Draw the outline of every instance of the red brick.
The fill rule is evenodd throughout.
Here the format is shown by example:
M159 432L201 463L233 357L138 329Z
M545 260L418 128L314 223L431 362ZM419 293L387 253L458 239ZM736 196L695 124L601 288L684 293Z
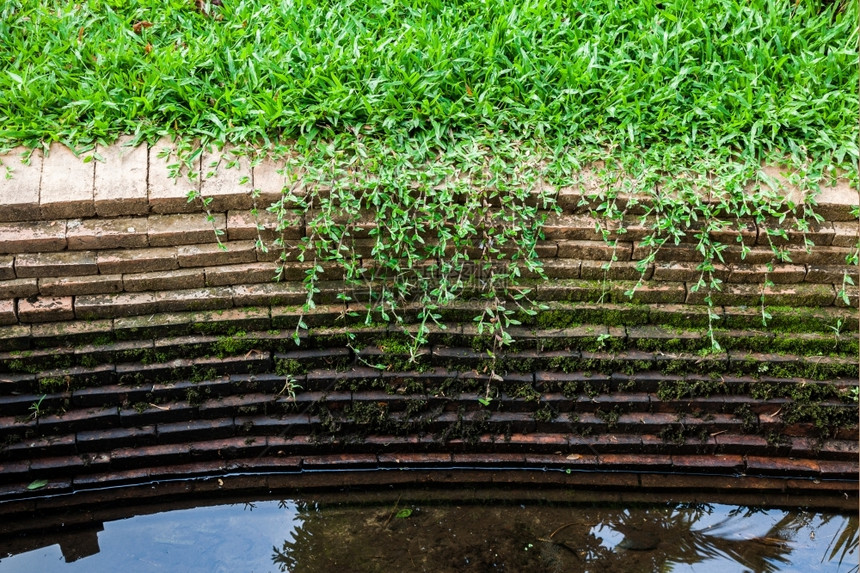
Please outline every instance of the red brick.
M853 212L860 201L860 196L857 189L852 189L848 181L840 178L834 186L824 185L820 186L820 192L816 196L817 207L815 207L815 212L829 221L857 221L856 217Z
M39 253L62 250L66 248L66 220L60 221L35 221L19 223L6 223L0 224L0 253Z
M31 327L28 325L13 325L9 326L0 326L0 350L21 350L29 348L30 344Z
M797 264L811 264L834 265L846 264L847 257L853 256L854 248L838 247L814 247L809 250L799 249L793 249L788 251L791 262Z
M672 463L674 468L683 471L699 471L713 473L742 473L745 468L744 458L740 455L730 455L716 454L714 455L684 455L672 456Z
M16 312L15 300L0 300L0 325L13 325L18 323Z
M824 265L808 264L804 282L820 284L834 284L840 289L846 274L853 280L855 285L860 283L860 277L856 266L842 265Z
M81 220L77 219L68 221L66 235L69 250L83 250L87 249L100 250L122 248L140 248L148 246L146 218L124 218L120 219L97 219Z
M698 268L700 263L698 262L671 262L667 263L656 263L652 278L659 281L696 282L703 276L702 271ZM713 272L713 276L723 281L727 281L731 272L731 268L717 263ZM703 277L707 280L708 277L707 272Z
M307 291L301 283L267 283L256 285L241 285L233 287L233 298L234 306L241 307L246 306L299 305L304 304L307 298Z
M156 292L156 303L159 312L172 312L192 310L204 310L227 309L233 307L233 291L227 287L215 287L209 288Z
M854 481L854 488L856 491L856 486L860 472L860 467L857 460L845 461L836 461L822 460L818 462L821 479L846 479Z
M122 275L92 275L83 277L39 278L39 290L42 295L49 296L67 296L91 294L103 294L121 292L123 288Z
M39 294L38 282L36 278L19 279L4 281L0 282L0 298L23 298L33 296Z
M98 144L97 151L105 161L95 162L94 199L96 213L102 217L112 217L126 215L138 215L147 214L149 207L147 188L148 166L148 149L145 144L132 147L127 145L134 139L130 136L121 136L114 144L105 146Z
M377 459L376 455L370 454L334 454L328 455L305 456L302 461L302 465L303 469L339 469L377 467Z
M253 241L237 241L223 243L224 250L217 243L208 244L181 246L177 248L177 256L180 267L197 267L256 262L256 249Z
M726 282L732 283L763 284L766 279L777 284L790 284L803 282L806 274L806 269L803 265L785 264L776 264L772 266L772 270L770 272L767 265L757 265L739 264L731 266L731 272Z
M641 278L644 280L649 280L654 272L654 265L647 265L643 273L638 270L636 262L626 261L607 262L583 260L581 264L580 277L585 280L601 280L605 278L612 280L638 280ZM558 277L561 278L570 278L568 277Z
M72 297L39 297L35 299L18 299L18 317L19 321L27 323L38 322L50 322L55 321L70 320L74 318L73 301Z
M120 448L110 452L112 468L121 469L137 468L162 464L174 464L189 460L190 444L171 444L165 445L148 446L137 448Z
M0 157L0 171L4 172L0 177L0 221L16 221L37 220L40 216L39 193L42 163L42 154L40 150L33 150L29 155L29 161L27 165L22 162L23 156L31 151L23 147L17 147ZM5 169L11 170L11 177L5 177Z
M243 284L266 283L272 282L277 267L271 263L254 263L252 264L229 265L210 267L205 268L205 277L207 286L225 286Z
M638 471L658 471L672 468L672 457L667 455L645 454L602 454L598 456L599 468L605 470L611 469L615 470L620 469L624 469Z
M295 183L303 178L301 174L290 172L285 160L276 161L266 156L259 164L252 166L253 182L254 189L260 194L257 199L258 207L266 207L281 199L287 191L297 196L304 196L304 189Z
M252 205L251 195L252 191L252 173L248 157L228 146L222 149L206 149L201 158L201 196L211 201L208 208L214 211L225 211L233 209L250 209Z
M50 277L92 275L98 274L98 268L95 253L82 251L80 252L67 252L27 254L17 255L15 263L16 273L19 278L42 277Z
M101 274L122 274L174 270L178 268L177 251L175 247L157 248L97 252L97 263Z
M747 473L752 474L775 475L784 476L817 475L819 472L819 465L817 461L811 460L780 458L772 458L760 456L746 456Z
M821 223L813 222L810 226L809 232L803 233L795 229L789 228L787 224L781 226L777 224L773 224L774 233L768 233L768 225L761 225L756 243L762 246L769 246L773 245L780 246L792 245L796 247L803 247L808 241L817 246L831 246L835 233L832 223L825 221ZM784 230L786 234L787 239L782 238L779 234L775 234L780 230Z
M269 246L275 238L281 237L285 240L298 240L305 236L305 228L303 216L288 213L283 223L282 231L277 231L279 224L276 214L260 209L256 216L250 211L229 211L227 221L227 235L230 240L256 240L260 238ZM262 229L257 228L257 224L262 225Z
M860 239L860 224L855 220L853 221L837 221L831 223L834 229L835 234L832 242L832 246L837 247L855 247Z
M448 453L398 453L394 454L379 454L377 457L380 465L393 466L405 466L409 467L422 466L451 465L452 461L452 454Z
M216 243L216 229L223 231L226 225L225 215L221 213L212 214L213 221L208 221L206 213L189 213L187 214L153 215L148 218L148 225L149 245L154 246L170 246L201 243L205 244Z
M769 305L782 306L800 306L819 307L830 306L834 303L835 295L832 285L799 284L795 285L778 285L764 289L765 303ZM723 284L720 291L712 292L711 297L715 305L741 306L755 306L761 303L762 289L760 285L752 284ZM689 290L686 301L687 304L705 304L704 300L708 292L706 288L702 288L695 292Z
M628 261L631 259L632 243L628 242L619 241L615 248L601 241L559 241L558 246L557 257L562 259L593 260L610 261L614 256L617 261Z
M0 257L0 281L12 280L16 278L14 267L14 262L15 258L12 256L7 256L5 257Z
M113 295L83 295L76 297L74 309L76 318L82 319L108 318L158 313L159 308L154 293L122 293Z
M46 220L67 218L88 217L95 215L94 200L93 202L95 162L85 163L83 157L76 157L70 149L58 143L52 143L48 155L44 157L40 189L41 216Z
M204 286L204 269L180 269L178 270L164 271L130 274L122 275L123 288L129 292L133 292L198 288Z
M200 178L196 177L193 181L188 178L188 172L183 164L178 171L178 176L170 179L170 165L181 165L176 155L176 146L167 138L162 138L148 150L148 174L147 187L149 204L153 213L179 213L198 212L202 210L202 206L199 201L188 202L188 191L200 191ZM199 172L201 164L200 157L196 157L190 170Z
M684 284L664 281L650 281L639 285L631 284L613 283L611 287L613 292L612 301L620 303L629 302L647 304L667 304L684 302L687 295L687 291ZM627 290L633 290L632 299L626 295Z

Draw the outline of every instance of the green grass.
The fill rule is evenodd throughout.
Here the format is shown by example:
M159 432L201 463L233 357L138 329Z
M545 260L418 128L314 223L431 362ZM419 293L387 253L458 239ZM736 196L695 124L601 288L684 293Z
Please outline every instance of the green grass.
M150 139L165 131L212 140L254 143L310 135L332 136L351 132L410 138L428 137L440 147L465 134L545 141L550 144L647 149L655 145L681 158L703 148L711 153L763 157L773 152L806 156L847 167L857 156L857 3L842 8L812 0L669 0L660 3L622 0L541 1L225 0L211 18L197 11L192 0L91 0L83 3L6 0L0 14L0 147L60 140L81 147L128 132Z

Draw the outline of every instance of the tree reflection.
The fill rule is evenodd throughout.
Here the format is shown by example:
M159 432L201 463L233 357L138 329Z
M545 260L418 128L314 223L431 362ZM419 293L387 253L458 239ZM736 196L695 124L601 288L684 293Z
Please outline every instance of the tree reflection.
M478 571L489 570L527 572L533 571L634 572L672 571L678 565L695 566L711 559L737 569L760 573L771 573L787 568L799 535L810 535L833 519L841 520L840 529L828 545L820 561L841 562L857 552L857 517L747 508L738 508L727 512L707 504L686 504L625 508L521 506L438 505L415 508L407 519L396 518L394 509L382 507L321 508L309 503L298 503L300 525L280 548L273 547L272 561L281 572L356 571ZM758 530L750 534L750 523L755 523Z

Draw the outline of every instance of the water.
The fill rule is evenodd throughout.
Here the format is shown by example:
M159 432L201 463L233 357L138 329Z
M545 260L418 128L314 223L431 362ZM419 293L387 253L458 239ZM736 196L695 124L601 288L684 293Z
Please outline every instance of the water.
M120 517L119 509L103 510L115 518L81 520L76 526L9 535L0 540L0 572L201 572L323 572L330 573L422 571L599 572L767 572L858 571L858 519L856 514L693 502L615 504L583 501L569 492L555 492L552 503L510 493L386 489L374 492L330 492L281 499L276 495L200 500L197 507L184 507L189 501L129 508L128 517Z

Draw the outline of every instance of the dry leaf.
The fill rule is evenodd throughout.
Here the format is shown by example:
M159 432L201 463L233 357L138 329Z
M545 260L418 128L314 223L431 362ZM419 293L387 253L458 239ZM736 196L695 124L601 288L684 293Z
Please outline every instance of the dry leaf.
M139 21L133 24L133 29L134 33L139 34L141 33L142 29L151 27L154 25L148 21Z

